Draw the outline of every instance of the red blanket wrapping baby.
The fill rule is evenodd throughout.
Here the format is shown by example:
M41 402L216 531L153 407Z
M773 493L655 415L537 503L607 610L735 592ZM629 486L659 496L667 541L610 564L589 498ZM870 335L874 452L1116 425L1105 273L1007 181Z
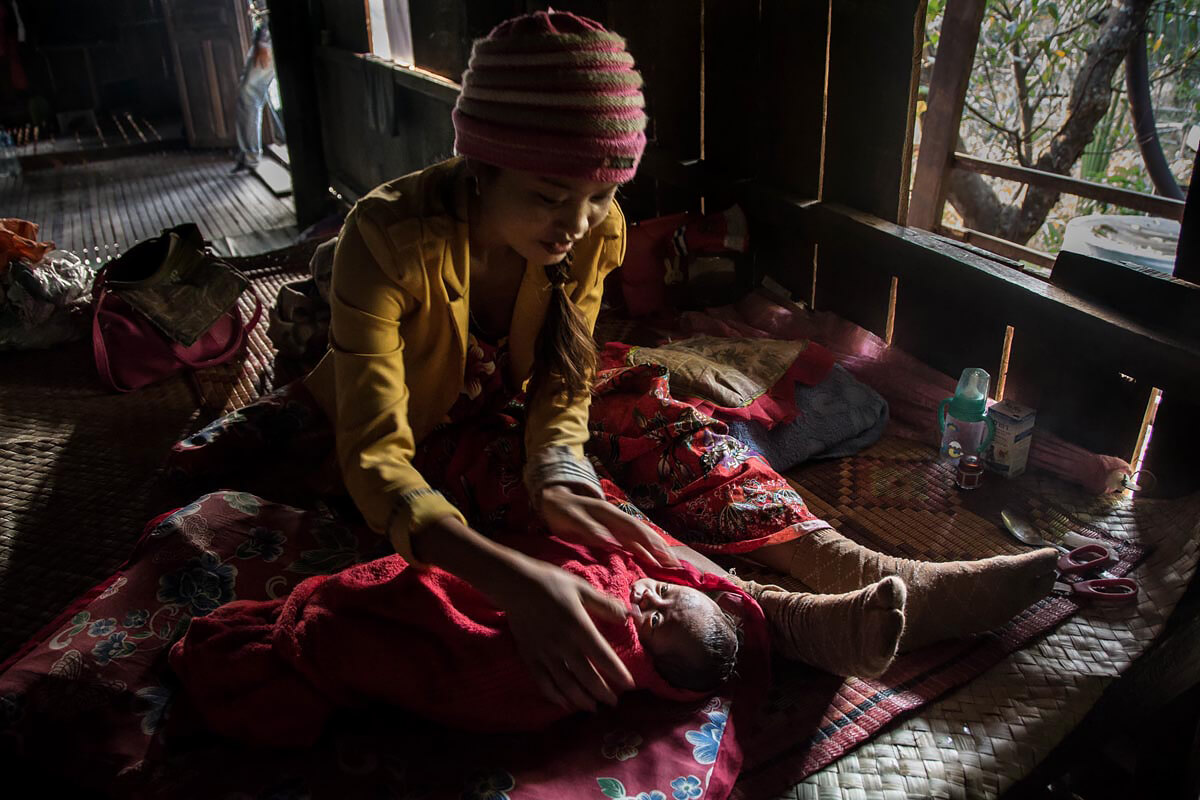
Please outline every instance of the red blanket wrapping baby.
M250 743L278 747L311 745L335 709L387 703L449 726L476 731L495 732L542 729L568 713L542 695L520 657L503 616L474 588L444 571L412 569L398 555L361 564L334 575L310 578L297 586L287 598L265 602L234 602L193 620L186 635L171 649L170 660L199 714L213 731ZM645 576L724 593L719 604L741 617L749 652L761 662L765 630L759 607L725 580L687 568L646 571L621 552L596 553L542 535L510 543L527 553L559 565L604 592L625 600L634 581ZM602 633L632 673L637 687L669 699L694 700L697 694L671 687L657 673L640 643L632 619L621 625L599 625ZM738 673L744 676L757 671L744 662Z

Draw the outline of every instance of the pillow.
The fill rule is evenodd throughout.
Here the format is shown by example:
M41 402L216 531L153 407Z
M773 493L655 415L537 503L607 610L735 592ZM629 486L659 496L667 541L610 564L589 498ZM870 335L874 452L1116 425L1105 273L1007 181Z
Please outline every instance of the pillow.
M729 434L761 454L776 472L783 473L811 459L827 459L852 455L875 443L883 434L889 419L888 404L880 394L856 379L840 365L835 365L826 379L816 386L807 386L796 382L794 400L800 416L796 420L769 428L759 422L735 420L729 422Z
M668 368L672 398L693 402L697 409L722 421L739 420L756 420L768 428L795 419L794 384L814 385L825 379L834 363L833 355L820 346L806 340L784 340L704 336L696 336L652 347L634 347L613 343L606 346L601 362L604 368L626 365L656 364Z

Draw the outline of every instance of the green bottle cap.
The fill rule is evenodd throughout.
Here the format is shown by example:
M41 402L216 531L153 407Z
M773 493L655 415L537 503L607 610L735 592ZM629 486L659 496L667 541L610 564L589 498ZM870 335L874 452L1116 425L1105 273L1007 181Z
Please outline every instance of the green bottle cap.
M966 422L975 422L982 421L986 415L987 394L991 376L984 370L979 368L968 368L963 370L954 395L947 410L948 415Z

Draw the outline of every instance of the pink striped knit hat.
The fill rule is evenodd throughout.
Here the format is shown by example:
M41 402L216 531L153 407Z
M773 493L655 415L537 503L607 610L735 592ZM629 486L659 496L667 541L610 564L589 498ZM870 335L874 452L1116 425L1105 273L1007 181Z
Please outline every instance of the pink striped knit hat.
M592 20L566 12L541 11L502 22L485 38L476 40L453 115L456 152L499 167L533 172L541 175L621 183L633 178L644 149L646 123L641 79L623 39Z

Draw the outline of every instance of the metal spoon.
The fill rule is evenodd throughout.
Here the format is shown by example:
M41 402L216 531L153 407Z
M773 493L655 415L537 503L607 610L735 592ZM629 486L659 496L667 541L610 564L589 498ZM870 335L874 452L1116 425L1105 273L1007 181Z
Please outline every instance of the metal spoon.
M1030 546L1052 547L1065 554L1059 561L1059 571L1065 573L1080 573L1104 568L1118 561L1116 551L1104 543L1097 540L1074 533L1069 533L1064 536L1067 545L1051 542L1042 537L1027 519L1005 508L1001 513L1001 518L1007 531L1019 541Z
M1061 545L1053 544L1040 536L1029 521L1023 517L1005 508L1001 513L1002 522L1010 534L1019 541L1027 545L1042 547L1055 547L1060 550L1065 548Z

